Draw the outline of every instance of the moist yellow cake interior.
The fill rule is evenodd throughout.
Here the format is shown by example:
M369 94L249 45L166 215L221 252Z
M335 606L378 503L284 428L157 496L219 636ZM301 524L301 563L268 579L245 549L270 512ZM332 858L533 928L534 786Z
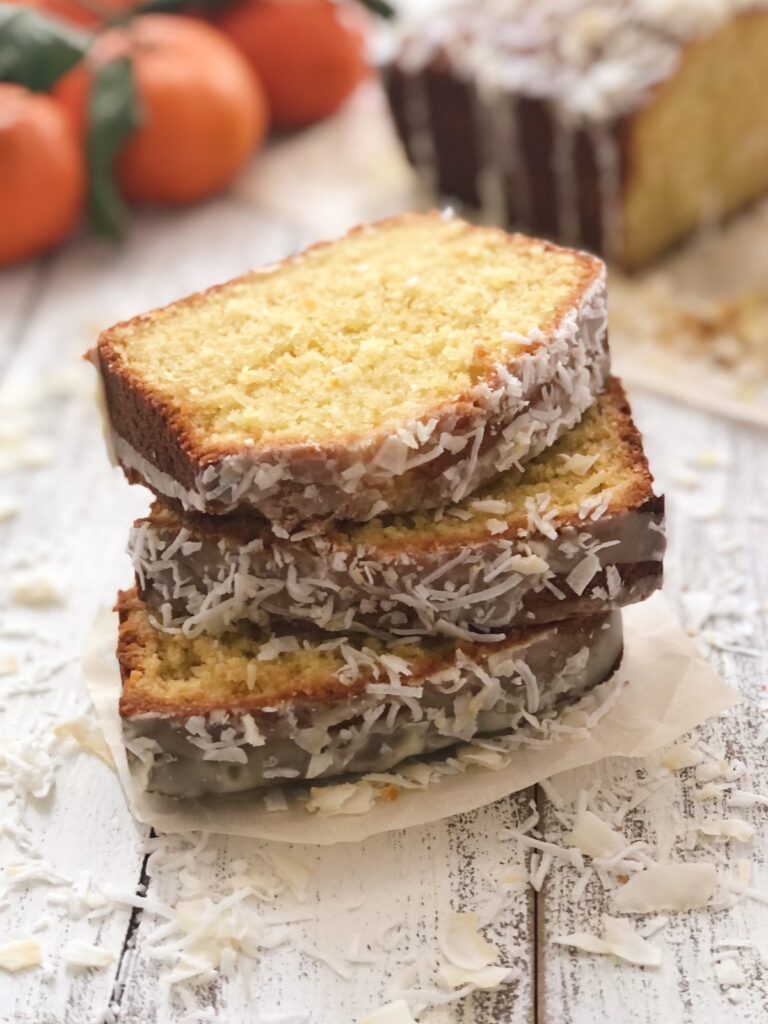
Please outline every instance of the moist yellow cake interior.
M412 419L457 397L487 372L489 363L521 350L518 341L502 339L505 332L527 333L552 319L559 309L570 304L594 271L584 255L548 248L543 244L432 215L406 218L354 234L331 245L311 250L298 262L230 284L113 329L109 337L123 364L143 383L181 412L195 439L211 447L236 446L249 439L256 443L341 439Z
M145 608L135 591L121 596L120 607L125 619L122 625L119 651L122 664L129 666L129 678L124 681L123 694L134 707L163 700L168 706L209 705L225 702L263 702L264 697L277 699L288 692L311 694L339 684L337 673L347 664L339 648L320 650L318 645L338 639L312 630L285 629L281 635L296 636L302 646L300 650L286 651L259 661L259 654L270 637L248 624L217 637L203 635L193 638L159 631L151 623ZM360 634L350 634L342 640L347 647L394 655L407 661L412 673L400 678L402 684L416 683L427 675L452 663L459 647L478 658L521 642L519 631L512 630L506 641L476 646L442 637L421 637L417 640L403 640L384 645L380 640ZM359 678L373 680L372 672L363 666ZM380 682L388 682L386 672L381 670Z
M660 88L645 110L633 120L628 139L628 178L623 215L623 264L630 268L639 267L700 223L736 210L768 189L768 11L745 11L708 37L693 44L684 52L678 72Z

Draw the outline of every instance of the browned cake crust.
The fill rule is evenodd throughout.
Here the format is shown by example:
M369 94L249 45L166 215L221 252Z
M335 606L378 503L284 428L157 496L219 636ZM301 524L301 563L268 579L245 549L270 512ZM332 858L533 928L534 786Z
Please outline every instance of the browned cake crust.
M187 635L222 631L243 618L263 623L271 616L312 623L330 632L359 627L385 629L397 633L474 628L486 631L599 612L641 600L661 584L664 547L664 500L653 493L653 481L621 383L611 378L603 396L574 430L519 472L512 472L441 515L382 517L367 524L331 523L323 533L305 532L289 537L277 537L266 522L245 514L227 516L179 515L157 501L148 517L134 524L130 544L139 589L162 628L183 629ZM585 475L559 469L573 459L596 459ZM551 486L555 492L547 509L541 503ZM586 559L583 573L570 574ZM554 515L541 521L539 509Z
M504 239L509 245L555 254L561 252L578 267L578 283L566 300L555 305L539 325L539 333L506 365L494 362L491 353L478 349L484 363L471 389L457 393L448 404L428 409L413 423L393 424L370 435L340 437L333 441L215 445L195 431L189 412L166 397L126 365L118 341L128 331L140 330L165 311L183 307L192 309L236 284L255 281L301 261L304 253L104 330L90 358L100 371L117 458L131 482L146 485L158 495L188 510L220 515L237 509L258 511L271 521L288 526L314 518L332 517L365 520L379 512L431 508L462 497L508 466L534 456L575 423L603 386L608 361L604 300L604 267L596 258L492 228L466 226L466 230ZM397 466L380 457L384 447L402 437L405 430L412 453ZM372 230L386 232L421 215L405 214L374 225L359 226L350 235ZM310 253L344 242L313 245ZM435 224L443 223L441 214L432 213Z

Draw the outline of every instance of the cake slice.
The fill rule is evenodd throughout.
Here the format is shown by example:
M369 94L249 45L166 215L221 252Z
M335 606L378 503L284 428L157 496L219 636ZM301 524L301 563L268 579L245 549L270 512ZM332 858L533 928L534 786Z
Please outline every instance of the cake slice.
M595 257L436 214L407 214L376 225L360 227L343 238L104 331L92 357L102 372L116 455L129 478L186 509L219 514L237 509L258 511L277 524L288 525L320 517L365 520L384 512L433 507L463 498L493 476L536 455L577 422L602 387L607 367L604 267Z
M182 516L157 502L147 517L134 524L129 543L138 585L157 625L193 636L203 632L218 633L244 618L264 623L268 614L312 623L327 631L345 631L359 626L398 632L460 634L468 629L493 630L598 612L641 600L661 584L664 547L664 498L655 496L640 437L619 381L611 378L606 391L574 428L522 470L508 471L459 504L440 511L377 518L365 524L335 523L323 535L305 531L280 537L253 516Z
M621 613L610 613L507 633L498 642L481 644L441 638L384 642L358 635L333 637L315 631L263 634L248 624L219 638L204 636L195 639L155 631L135 590L118 595L120 626L117 654L123 681L120 710L129 757L141 763L145 788L171 795L193 797L215 792L234 792L296 779L321 779L342 773L386 770L409 756L429 753L475 737L512 731L550 716L563 701L574 701L611 675L620 661L622 648Z
M719 0L701 3L675 0L465 0L430 15L408 33L385 75L394 120L409 157L431 191L482 208L487 219L596 251L629 269L639 269L692 231L735 212L768 190L768 3L764 0Z

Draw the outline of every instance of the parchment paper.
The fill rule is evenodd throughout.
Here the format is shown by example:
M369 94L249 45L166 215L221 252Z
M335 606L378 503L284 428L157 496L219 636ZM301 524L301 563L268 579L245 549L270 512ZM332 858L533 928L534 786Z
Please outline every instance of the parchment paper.
M609 278L609 325L614 372L630 384L652 390L693 406L755 424L768 427L768 203L760 203L722 227L690 240L648 272L627 278L611 267Z
M589 764L609 756L639 757L672 742L708 718L739 702L738 694L719 678L679 627L668 603L659 593L646 602L625 610L625 656L618 674L600 688L611 707L585 737L560 736L539 747L522 746L510 753L506 766L498 770L472 765L462 774L446 775L422 790L398 790L395 800L378 801L365 813L324 816L310 813L298 798L290 802L287 810L268 811L261 792L184 801L140 791L134 783L122 743L118 709L120 678L115 658L116 616L106 612L99 615L84 661L85 677L131 811L141 821L165 833L200 830L288 842L319 844L358 841L382 832L419 825L478 808L565 770ZM573 710L562 713L561 722L574 721Z

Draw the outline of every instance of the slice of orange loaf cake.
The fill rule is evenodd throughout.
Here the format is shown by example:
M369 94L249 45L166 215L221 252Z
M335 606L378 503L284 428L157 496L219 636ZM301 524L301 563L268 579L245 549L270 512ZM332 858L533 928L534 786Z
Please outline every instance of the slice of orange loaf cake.
M238 509L256 511L283 527L326 517L366 520L385 512L424 509L462 500L491 478L537 455L577 422L601 390L607 371L604 265L592 256L437 214L408 214L355 230L339 241L312 247L302 254L108 329L101 336L93 358L101 370L116 454L128 477L187 510L219 514Z
M458 504L441 510L379 517L366 523L338 522L319 534L305 530L278 538L266 522L250 515L219 517L179 514L158 503L133 528L129 545L140 591L159 627L194 636L202 632L219 633L245 618L265 625L270 615L308 622L328 631L345 631L362 624L397 633L464 635L468 629L493 630L599 612L643 599L660 585L665 544L663 498L655 496L641 440L619 381L611 379L604 394L560 441L519 470L507 471Z
M209 793L233 792L300 779L320 779L346 772L384 771L411 756L429 753L478 737L511 732L525 724L536 733L564 702L572 703L612 674L622 655L621 613L616 612L506 632L499 641L481 644L446 638L403 639L386 642L362 635L332 636L312 630L269 634L248 623L219 637L190 638L156 631L135 591L120 593L117 607L121 621L117 654L123 682L120 710L127 749L146 789L189 798Z

